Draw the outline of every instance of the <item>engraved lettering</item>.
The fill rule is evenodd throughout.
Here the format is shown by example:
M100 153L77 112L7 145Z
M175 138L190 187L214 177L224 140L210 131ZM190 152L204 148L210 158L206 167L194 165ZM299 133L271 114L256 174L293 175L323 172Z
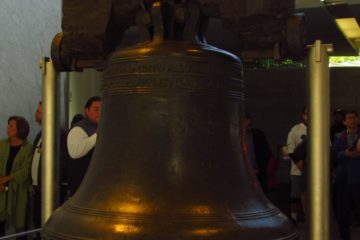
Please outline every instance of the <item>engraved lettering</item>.
M104 74L105 81L104 92L121 92L125 93L134 92L136 88L147 88L151 91L155 91L170 89L177 89L180 91L211 91L224 90L241 91L243 82L240 67L233 65L222 65L218 67L214 63L205 61L201 62L196 61L179 63L171 62L167 62L166 59L162 59L153 61L144 60L140 60L124 62L124 61L113 63L106 68Z

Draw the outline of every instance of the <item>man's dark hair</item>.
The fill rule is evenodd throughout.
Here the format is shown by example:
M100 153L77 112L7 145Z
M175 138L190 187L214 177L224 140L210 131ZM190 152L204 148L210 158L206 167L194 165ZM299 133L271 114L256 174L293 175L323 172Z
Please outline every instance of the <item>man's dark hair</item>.
M25 140L27 137L29 133L30 128L29 125L28 121L24 118L19 116L12 116L8 118L8 123L9 125L10 121L14 120L16 124L17 131L17 135L20 139Z
M84 107L85 108L89 109L91 106L93 102L101 101L101 97L99 96L93 96L89 98L86 103Z
M357 118L358 116L358 115L357 111L353 110L348 110L347 112L346 110L345 117L350 114L354 114Z

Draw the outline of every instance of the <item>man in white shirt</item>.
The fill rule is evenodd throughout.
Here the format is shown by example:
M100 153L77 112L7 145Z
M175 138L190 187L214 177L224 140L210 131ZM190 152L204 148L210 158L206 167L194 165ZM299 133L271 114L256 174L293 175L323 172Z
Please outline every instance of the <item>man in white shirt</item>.
M297 159L296 164L293 158L291 161L291 167L290 172L291 182L290 204L291 218L295 224L298 219L298 214L301 208L301 202L304 206L304 201L303 194L305 190L305 176L303 176L303 173L305 165L305 159ZM297 146L305 140L307 135L307 108L303 108L302 115L302 122L294 125L288 134L287 141L288 152L291 158Z
M32 215L31 216L34 223L35 228L41 228L41 188L42 184L41 177L42 146L42 131L39 131L34 140L33 145L33 152L30 172L31 176L31 181L32 185L31 192L31 205L29 211ZM61 129L60 134L60 154L59 152L60 160L60 184L57 189L60 194L60 203L63 203L66 197L67 187L67 181L66 177L68 156L65 142L66 138L66 131ZM42 104L41 100L38 104L35 114L35 120L41 127L42 123ZM40 239L40 235L36 235L35 239Z
M68 133L67 142L68 151L71 158L69 162L68 183L68 187L71 195L73 195L79 186L86 172L91 159L96 142L97 136L98 126L100 118L101 100L100 96L94 96L89 98L85 105L85 118L73 126Z

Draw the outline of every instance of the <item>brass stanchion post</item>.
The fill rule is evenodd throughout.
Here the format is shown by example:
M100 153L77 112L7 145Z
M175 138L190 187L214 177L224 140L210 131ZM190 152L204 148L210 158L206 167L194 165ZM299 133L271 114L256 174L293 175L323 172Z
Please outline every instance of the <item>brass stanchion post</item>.
M330 231L329 227L330 209L329 199L330 193L330 155L329 151L330 143L330 136L329 132L330 128L329 117L330 99L329 62L327 52L332 49L332 45L325 44L321 44L321 41L317 40L314 45L310 45L308 62L309 72L308 90L309 94L309 126L308 130L309 140L309 162L308 167L309 171L309 192L310 196L309 207L309 235L308 239L313 240L326 240L330 239Z
M41 209L42 207L41 221L43 226L57 205L57 192L56 190L58 185L57 168L58 158L57 154L59 147L59 143L58 139L59 133L58 108L59 85L57 72L54 67L52 61L48 58L43 58L40 63L40 68L42 69L43 83L43 101L42 105L43 107L42 130L42 155L41 168L42 188L41 203L42 201Z

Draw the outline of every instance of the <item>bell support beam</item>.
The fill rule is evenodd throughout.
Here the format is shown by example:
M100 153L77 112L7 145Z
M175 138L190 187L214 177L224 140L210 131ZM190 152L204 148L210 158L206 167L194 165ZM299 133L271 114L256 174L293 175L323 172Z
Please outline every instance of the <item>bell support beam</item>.
M309 142L309 162L308 166L309 174L309 213L309 235L306 239L315 240L326 240L330 239L329 218L330 220L330 206L329 202L330 192L330 153L329 149L330 145L330 136L329 132L330 126L329 120L330 96L329 63L328 52L332 50L332 45L326 44L321 44L321 41L317 40L314 45L309 46L309 54L308 58L309 70L308 88L309 104L309 126L308 130Z

